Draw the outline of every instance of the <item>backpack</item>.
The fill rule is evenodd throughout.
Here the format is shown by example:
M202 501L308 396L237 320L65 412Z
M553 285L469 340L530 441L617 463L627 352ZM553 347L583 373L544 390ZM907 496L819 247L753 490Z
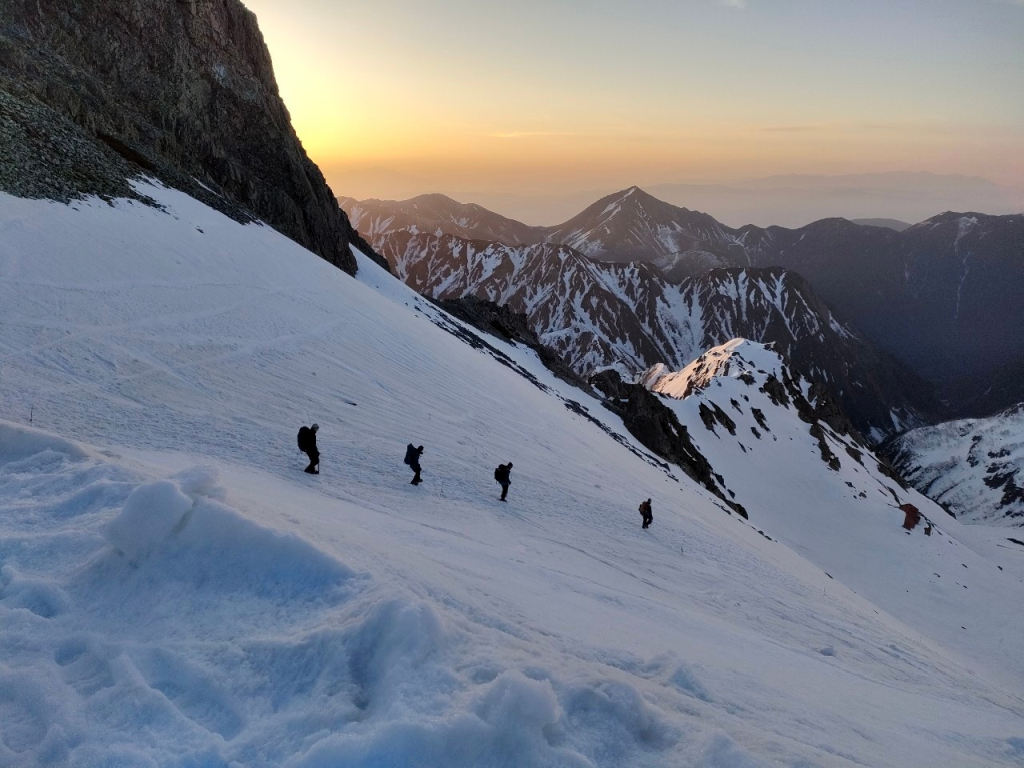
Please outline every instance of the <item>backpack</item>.
M412 443L408 444L406 453L403 462L407 465L411 466L417 454L416 448Z
M499 482L501 482L501 468L500 466L494 469L494 479Z
M297 439L298 447L300 451L304 451L308 441L308 437L310 430L307 426L301 426L298 432Z

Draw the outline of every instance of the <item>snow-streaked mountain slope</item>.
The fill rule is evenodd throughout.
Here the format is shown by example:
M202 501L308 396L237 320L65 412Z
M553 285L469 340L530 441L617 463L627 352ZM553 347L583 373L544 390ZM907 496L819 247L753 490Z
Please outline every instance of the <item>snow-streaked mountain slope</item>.
M672 283L703 275L709 269L731 267L777 267L802 275L822 299L875 346L895 355L919 374L944 385L1019 369L1024 349L1024 314L1017 310L1024 285L1024 215L994 216L977 213L943 213L899 232L889 228L864 226L841 218L822 219L800 228L744 226L736 229L723 225L707 214L674 206L633 187L601 199L566 223L542 230L548 243L566 244L601 262L643 262L652 264ZM1020 387L1002 385L989 391L955 387L949 392L950 408L960 416L988 415L1019 401ZM385 252L384 234L410 225L403 213L411 202L366 201L375 211L373 240L378 251ZM492 221L510 221L486 211L462 219L468 223L480 219L482 227L465 226L459 236L511 245L527 241L502 239Z
M898 232L888 228L862 226L841 218L822 219L799 229L746 226L735 229L724 226L709 215L674 206L633 187L605 197L568 222L547 232L548 241L569 244L595 260L652 262L674 282L696 276L712 266L779 267L802 274L826 302L876 344L936 381L983 375L1024 354L1024 313L1019 312L1019 297L1024 289L1024 215L994 216L973 212L939 214Z
M709 268L735 265L745 255L741 246L726 228L709 215L668 204L633 186L626 190L606 196L563 224L546 229L545 236L547 242L569 245L593 259L603 261L654 261L659 258L672 257L674 267L680 278L700 275Z
M409 233L399 246L397 237L388 241L386 251L396 275L422 294L438 300L470 296L490 300L526 315L541 341L559 352L580 375L588 375L595 369L613 366L630 376L647 367L649 359L687 359L699 346L699 338L693 335L693 326L682 318L689 312L678 298L678 291L667 285L643 265L597 265L569 247L544 244L514 247L452 237Z
M701 351L738 337L772 343L797 371L831 391L856 424L873 442L917 425L940 409L929 385L899 361L878 348L837 317L800 275L778 268L736 268L710 271L701 277L685 281L678 286L688 306L700 306L703 329Z
M1024 526L1024 403L989 418L959 420L913 430L893 439L885 448L893 455L894 463L919 490L947 506L961 519L976 522Z
M544 244L517 246L424 232L397 213L386 222L375 220L374 229L362 230L377 251L385 256L394 273L419 292L435 299L474 297L496 302L526 316L534 332L584 377L610 366L629 379L658 362L673 368L681 368L707 348L739 336L777 344L798 369L835 391L859 428L876 439L925 423L922 417L939 409L929 385L893 358L877 349L836 317L800 276L778 268L716 269L675 284L645 264L598 263L567 246ZM367 225L358 208L348 209L355 222Z
M1021 634L1015 624L1024 565L953 520L942 526L950 552L975 551L954 592L921 581L935 564L929 551L909 546L900 562L870 556L894 534L878 499L853 503L837 484L790 496L786 509L806 520L826 497L866 546L867 585L887 594L855 593L811 563L845 553L851 542L821 534L808 557L761 535L687 480L677 481L627 438L608 437L622 426L597 403L546 373L529 350L487 347L396 280L363 260L356 281L266 227L239 225L175 192L146 187L165 210L120 201L61 204L0 198L0 489L0 758L11 765L267 766L971 766L1014 765L1024 753ZM297 425L319 421L322 475L306 477L293 445ZM962 649L959 624L987 610L987 633L1004 632L998 655L984 642ZM424 486L411 487L401 457L407 442L424 443ZM515 463L509 504L498 504L491 469L509 459ZM748 507L752 522L774 538L778 513L755 497ZM879 606L906 589L922 608L897 617ZM656 524L642 532L635 506L652 496ZM568 408L572 397L604 426Z
M339 198L339 204L347 212L354 227L375 237L382 233L405 228L423 234L450 235L473 240L485 240L509 245L534 244L544 241L542 230L505 217L472 203L468 204L461 203L441 194L425 194L404 201L374 200L357 201L351 198Z

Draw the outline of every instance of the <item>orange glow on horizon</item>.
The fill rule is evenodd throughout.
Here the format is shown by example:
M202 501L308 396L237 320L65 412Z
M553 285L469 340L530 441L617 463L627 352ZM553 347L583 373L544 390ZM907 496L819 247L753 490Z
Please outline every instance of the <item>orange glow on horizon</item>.
M301 0L285 7L270 0L250 0L271 51L279 87L304 148L343 195L345 181L371 169L418 178L432 188L497 189L520 194L543 194L551 190L664 182L721 181L787 173L832 174L908 170L976 175L1019 186L1024 176L1024 108L999 114L1006 97L993 77L993 95L948 112L948 90L927 91L912 59L897 69L881 55L867 55L855 66L814 43L786 46L739 46L758 66L723 57L702 68L686 64L687 51L640 46L622 61L558 39L566 50L557 67L546 66L559 50L520 48L518 58L507 58L516 36L479 40L448 29L444 18L408 8L409 19L380 20L371 6L355 4L342 10L326 0ZM694 6L672 12L692 15L715 35L715 24L770 23L770 8L729 9L695 0ZM431 38L415 24L429 24L432 35L450 35L459 45ZM502 11L478 9L483 20ZM1002 67L1000 77L1012 84L1015 78ZM352 28L376 30L374 35L354 34ZM643 30L656 38L657 27Z

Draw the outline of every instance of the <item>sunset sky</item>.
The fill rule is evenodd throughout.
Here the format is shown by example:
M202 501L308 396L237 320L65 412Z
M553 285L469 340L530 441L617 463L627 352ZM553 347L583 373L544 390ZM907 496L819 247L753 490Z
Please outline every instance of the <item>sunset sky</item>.
M380 189L483 190L526 194L673 182L722 182L782 173L832 174L906 170L977 175L1018 187L1024 175L1024 0L523 0L501 3L460 0L244 0L257 15L274 59L279 85L301 139L338 194L387 196Z

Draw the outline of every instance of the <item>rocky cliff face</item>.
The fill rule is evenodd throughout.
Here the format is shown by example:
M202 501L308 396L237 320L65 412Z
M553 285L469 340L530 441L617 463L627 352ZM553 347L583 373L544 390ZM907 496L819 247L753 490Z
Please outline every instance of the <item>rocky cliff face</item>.
M256 216L351 274L357 269L349 244L373 252L351 227L316 165L308 158L294 132L275 82L271 60L254 16L237 0L6 0L0 7L0 139L9 153L40 158L29 174L0 175L0 187L15 194L62 198L78 194L125 195L129 176L145 173L216 205L236 218Z

